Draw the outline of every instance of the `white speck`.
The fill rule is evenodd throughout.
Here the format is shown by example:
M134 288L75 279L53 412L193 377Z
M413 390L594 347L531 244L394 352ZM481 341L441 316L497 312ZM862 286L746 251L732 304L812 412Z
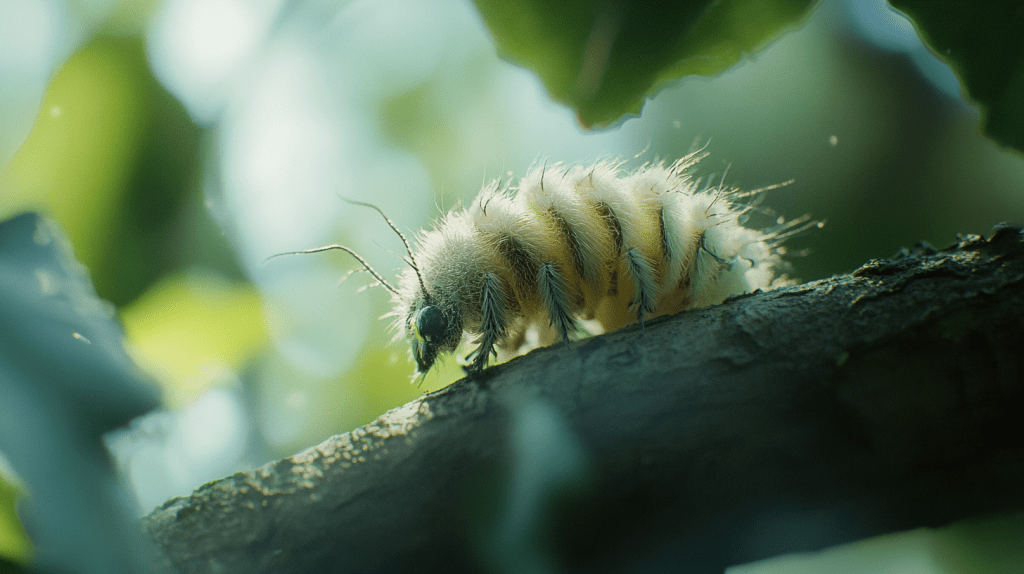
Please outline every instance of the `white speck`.
M39 282L40 292L44 295L53 295L59 291L59 282L51 273L44 269L36 269L35 274Z
M72 337L78 340L80 340L87 344L91 344L91 341L87 338L79 333L76 332L72 332Z
M828 139L829 144L834 147L838 145L838 137L835 135L831 135Z
M50 111L50 115L55 118L56 118L60 116L62 112L61 108L58 106L53 106Z

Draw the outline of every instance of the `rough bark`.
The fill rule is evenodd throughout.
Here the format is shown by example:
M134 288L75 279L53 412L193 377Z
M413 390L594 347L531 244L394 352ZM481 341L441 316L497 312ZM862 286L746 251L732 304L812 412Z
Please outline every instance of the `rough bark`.
M587 340L542 349L395 409L371 423L289 458L206 485L189 497L171 500L143 521L164 554L166 572L470 572L515 568L488 555L487 532L498 532L524 448L510 440L524 400L540 400L563 420L572 441L587 455L588 480L571 496L551 502L542 543L546 558L532 564L575 572L659 571L721 572L724 567L787 552L810 550L892 531L943 524L969 516L1024 508L1024 437L1019 424L1024 403L1024 245L1020 228L1002 227L988 240L972 235L942 252L923 246L889 260L874 260L848 275L752 295Z

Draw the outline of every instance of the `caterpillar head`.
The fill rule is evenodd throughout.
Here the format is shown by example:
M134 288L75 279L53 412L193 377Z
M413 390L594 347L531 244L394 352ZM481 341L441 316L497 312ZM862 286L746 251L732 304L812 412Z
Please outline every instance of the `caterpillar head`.
M412 356L416 364L415 377L422 377L430 370L440 353L453 352L459 344L462 334L462 327L456 310L451 306L442 305L427 295L416 297L405 318L405 330L409 338Z
M341 198L346 203L371 208L378 212L402 241L409 257L403 259L409 266L400 290L387 281L354 250L344 245L332 244L302 251L281 253L271 256L267 260L284 255L316 253L329 250L342 250L354 257L361 265L363 270L372 275L376 283L391 292L396 306L395 311L386 315L404 316L404 331L410 340L411 352L417 366L414 378L420 379L430 370L440 353L454 351L461 340L462 324L455 305L443 305L435 298L430 296L416 263L411 246L405 236L380 208L372 204ZM400 335L402 325L395 321Z

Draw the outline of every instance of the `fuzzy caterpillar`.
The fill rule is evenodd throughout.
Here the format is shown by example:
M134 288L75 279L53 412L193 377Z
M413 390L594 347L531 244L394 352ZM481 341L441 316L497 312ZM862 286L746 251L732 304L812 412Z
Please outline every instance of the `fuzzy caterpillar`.
M416 366L414 378L423 378L441 355L454 352L464 337L472 337L477 348L468 355L467 373L479 373L495 356L503 361L536 347L569 340L585 327L588 333L608 332L650 318L720 303L730 296L770 288L788 281L776 275L783 263L778 245L782 239L809 226L806 217L784 223L769 231L752 230L740 224L750 207L733 201L753 194L719 186L702 188L688 170L707 154L695 152L670 164L648 164L623 175L620 162L601 162L589 167L556 165L533 169L514 187L502 188L497 181L485 186L469 207L451 210L429 231L419 233L415 251L390 219L384 218L403 241L410 256L395 288L349 248L334 244L297 253L341 249L353 255L377 282L392 292L396 331L408 339Z

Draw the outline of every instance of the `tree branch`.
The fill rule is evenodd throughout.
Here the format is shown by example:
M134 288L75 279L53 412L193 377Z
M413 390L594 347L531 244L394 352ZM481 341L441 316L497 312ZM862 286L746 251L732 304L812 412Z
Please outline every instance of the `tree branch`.
M501 544L528 552L529 544L494 537L515 507L517 477L539 470L525 467L531 452L516 437L525 404L546 404L568 430L544 435L551 453L561 444L578 444L590 471L569 471L570 477L590 476L561 489L569 498L542 498L550 511L540 526L541 564L571 571L643 571L668 567L695 572L719 572L727 566L794 551L805 551L903 529L939 525L978 514L1024 508L1024 435L1018 427L1024 404L1024 246L1020 228L1001 227L989 241L972 235L943 252L922 247L889 260L875 260L848 275L733 299L724 304L573 343L544 348L388 412L372 423L281 461L206 485L189 497L171 500L143 521L164 552L166 572L482 571L501 568Z

